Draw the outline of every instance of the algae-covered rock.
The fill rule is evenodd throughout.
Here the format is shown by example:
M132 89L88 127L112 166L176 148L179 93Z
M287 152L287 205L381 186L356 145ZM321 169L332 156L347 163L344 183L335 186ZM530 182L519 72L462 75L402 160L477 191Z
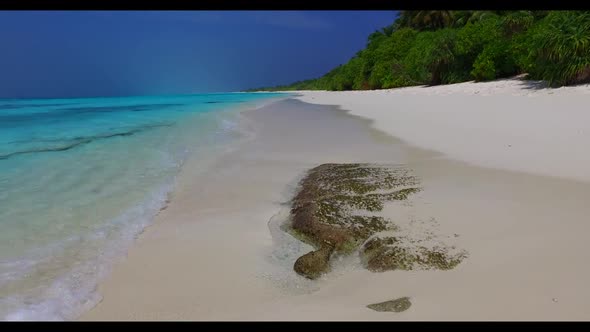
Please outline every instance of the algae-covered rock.
M387 238L373 238L366 243L361 250L361 260L366 268L374 272L379 272L398 269L407 270L411 269L412 265L411 258L405 250L396 246L398 240L394 237L389 237Z
M401 186L416 186L418 182L415 177L409 175L406 169L364 164L324 164L310 170L307 175L301 182L299 191L292 201L292 220L291 229L295 235L319 248L324 241L328 241L334 245L336 252L349 252L351 244L355 249L365 240L377 232L385 230L392 226L382 217L355 213L360 210L375 212L382 210L385 201L406 199L409 194L419 191L418 187L403 188L397 189Z
M367 308L380 312L403 312L411 307L411 302L409 297L404 297L397 299L378 303L367 305Z
M385 201L405 201L413 194L422 190L419 186L419 181L406 167L364 164L323 164L310 170L300 183L299 190L292 201L290 223L285 230L300 240L314 246L317 250L300 257L295 263L294 269L298 274L314 279L329 271L331 258L340 255L347 255L360 249L361 260L367 269L377 272L390 270L435 269L447 270L456 266L465 257L465 253L443 244L434 246L429 243L416 241L404 235L393 222L377 214L384 206ZM383 233L390 233L385 238Z
M297 259L294 265L294 269L297 273L310 279L316 279L320 277L323 273L329 272L330 268L329 260L331 255L334 250L334 247L330 245L324 245L318 250L310 252L302 256Z
M382 211L384 201L405 200L411 194L419 191L417 178L410 175L408 170L397 167L390 167L366 164L324 164L310 170L307 175L300 183L300 189L292 201L291 222L287 231L299 239L320 249L318 251L307 254L298 259L294 267L297 273L307 276L314 275L319 263L324 271L323 258L327 256L328 264L331 255L325 255L324 243L329 243L333 251L338 254L348 254L355 251L363 242L377 232L391 229L395 226L384 218L369 213Z
M418 245L414 246L408 245L407 241L402 241L399 237L390 236L388 237L375 237L366 242L361 249L361 259L365 267L374 272L381 272L389 270L395 270L431 269L448 270L453 268L459 264L466 256L466 252L450 247L435 246L430 248Z

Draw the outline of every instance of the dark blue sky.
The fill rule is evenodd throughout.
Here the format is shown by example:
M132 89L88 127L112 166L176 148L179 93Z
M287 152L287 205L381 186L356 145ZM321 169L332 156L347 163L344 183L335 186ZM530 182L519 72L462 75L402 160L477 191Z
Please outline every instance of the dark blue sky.
M254 87L274 85L320 76L337 65L344 63L364 46L370 33L393 22L396 13L392 11L290 11L220 11L216 12L194 11L131 11L108 12L59 11L32 12L0 12L0 98L110 96L231 91Z

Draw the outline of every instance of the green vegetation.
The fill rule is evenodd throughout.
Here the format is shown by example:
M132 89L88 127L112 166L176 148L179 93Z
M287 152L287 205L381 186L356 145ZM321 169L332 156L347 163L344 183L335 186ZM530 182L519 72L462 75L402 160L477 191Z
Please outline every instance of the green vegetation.
M297 82L289 85L256 89L252 91L301 90L358 90L392 88L405 86L449 84L473 80L485 81L527 73L531 79L546 80L552 87L590 82L590 11L402 11L393 24L369 35L366 48L359 52L347 63L332 70L320 78Z

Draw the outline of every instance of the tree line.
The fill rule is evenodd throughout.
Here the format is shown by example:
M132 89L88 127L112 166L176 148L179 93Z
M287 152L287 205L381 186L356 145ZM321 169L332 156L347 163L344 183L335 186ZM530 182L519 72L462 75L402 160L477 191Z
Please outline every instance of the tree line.
M530 79L545 80L553 87L590 82L590 11L427 11L401 11L394 23L369 35L366 48L360 51L345 64L338 66L320 78L301 81L287 85L254 89L249 91L304 90L358 90L383 89L417 85L430 85L449 84L470 81L487 81L526 73Z

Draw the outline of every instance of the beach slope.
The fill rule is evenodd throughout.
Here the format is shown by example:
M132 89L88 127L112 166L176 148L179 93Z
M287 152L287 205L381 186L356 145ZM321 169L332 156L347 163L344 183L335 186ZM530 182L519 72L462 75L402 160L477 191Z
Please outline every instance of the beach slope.
M196 172L189 161L184 167L169 206L140 237L125 261L117 265L109 278L98 289L104 300L80 319L87 320L587 320L590 295L586 240L590 227L588 220L590 189L590 157L584 149L590 142L585 102L590 96L590 89L583 86L553 90L535 89L534 82L508 80L492 82L360 92L299 92L299 96L244 113L245 123L252 137L219 158L209 172ZM291 201L307 171L325 163L366 163L403 166L419 179L420 191L403 200L384 203L381 213L395 224L396 230L417 241L437 241L466 252L465 258L450 270L413 269L373 272L364 267L358 252L331 261L331 270L313 281L294 272L293 262L314 248L294 238L280 227L290 218ZM400 312L378 311L393 302Z

